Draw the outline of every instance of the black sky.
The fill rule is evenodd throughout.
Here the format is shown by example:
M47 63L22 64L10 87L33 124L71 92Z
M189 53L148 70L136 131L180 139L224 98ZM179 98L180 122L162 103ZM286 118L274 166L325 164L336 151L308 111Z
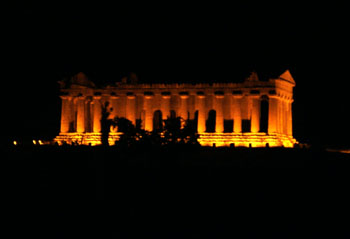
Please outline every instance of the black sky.
M297 4L293 2L276 5L234 4L228 5L178 4L174 2L161 5L157 4L131 5L54 5L40 6L30 5L13 7L5 10L1 18L1 36L3 44L2 58L3 78L3 96L6 112L2 117L8 130L6 138L33 137L53 137L59 130L60 105L57 81L63 78L84 70L97 83L116 81L129 72L137 73L141 81L150 82L158 81L163 82L180 81L185 82L212 82L241 80L255 69L262 78L280 75L286 68L290 70L296 81L294 111L294 135L300 141L330 145L349 146L350 118L347 114L349 101L347 91L349 78L348 73L349 38L346 9L345 5L320 3L316 5Z

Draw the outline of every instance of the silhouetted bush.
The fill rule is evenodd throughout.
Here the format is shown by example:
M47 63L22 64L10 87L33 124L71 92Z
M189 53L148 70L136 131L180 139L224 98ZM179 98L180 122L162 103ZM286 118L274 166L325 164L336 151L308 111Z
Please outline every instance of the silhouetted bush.
M131 121L123 117L117 117L112 121L111 125L118 128L118 132L124 133L121 135L119 140L114 143L120 147L133 147L137 146L142 147L160 147L166 145L182 145L186 144L195 145L199 145L198 140L198 135L195 128L194 122L190 120L185 121L179 117L173 118L171 117L163 121L163 128L159 129L149 132L144 130L139 127L135 127ZM181 127L182 123L185 126Z
M198 144L198 135L195 128L195 123L191 120L185 120L180 117L175 117L177 118L167 118L164 122L164 140L165 144ZM183 125L183 127L180 126Z
M101 134L102 132L101 138L101 142L103 146L108 146L109 144L108 140L109 136L110 128L114 123L113 120L109 119L108 118L110 114L113 110L113 108L108 108L109 104L109 102L108 101L103 104L101 102Z

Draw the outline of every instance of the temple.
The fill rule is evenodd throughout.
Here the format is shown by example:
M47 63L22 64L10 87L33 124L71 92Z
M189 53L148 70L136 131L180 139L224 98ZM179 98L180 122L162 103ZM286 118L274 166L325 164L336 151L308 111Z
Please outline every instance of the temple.
M101 115L103 106L107 101L112 110L108 118L123 117L128 119L135 125L149 131L160 128L164 119L177 116L194 121L199 135L199 143L204 146L270 147L293 147L296 142L292 134L292 109L294 80L288 70L277 78L266 81L260 81L257 74L253 73L241 83L159 84L139 84L136 77L124 78L115 84L99 88L82 73L78 73L69 80L61 83L61 96L62 100L60 134L54 139L58 144L69 143L75 143L87 145L101 145ZM122 133L111 130L109 137L109 143L113 145Z

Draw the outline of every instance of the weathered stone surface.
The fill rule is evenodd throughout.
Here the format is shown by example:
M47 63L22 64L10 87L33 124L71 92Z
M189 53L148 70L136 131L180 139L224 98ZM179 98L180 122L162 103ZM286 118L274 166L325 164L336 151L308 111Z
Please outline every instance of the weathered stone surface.
M138 84L136 80L130 81L124 81L102 88L97 88L94 83L89 80L83 72L71 78L71 82L66 82L67 87L61 89L62 94L61 127L60 135L56 139L57 143L70 142L75 142L75 138L83 144L89 143L95 145L100 143L97 138L101 131L101 106L108 102L111 107L110 119L116 116L125 117L135 124L139 119L144 130L152 131L155 112L160 112L163 120L174 115L187 119L197 120L197 130L200 135L199 142L203 145L228 146L234 144L238 146L254 147L277 146L292 147L296 142L292 135L292 109L294 80L288 69L276 79L271 79L267 81L259 81L257 74L253 73L243 83L185 84ZM268 122L265 128L267 132L261 132L260 125L262 101L268 102ZM214 116L215 132L207 133L209 111ZM242 121L250 123L250 132L246 128L242 134ZM234 123L228 127L232 132L226 132L224 121Z

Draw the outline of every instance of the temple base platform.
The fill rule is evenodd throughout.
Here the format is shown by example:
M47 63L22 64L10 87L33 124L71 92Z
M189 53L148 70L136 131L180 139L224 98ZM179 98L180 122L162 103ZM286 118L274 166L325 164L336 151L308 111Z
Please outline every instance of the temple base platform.
M203 146L228 147L286 147L291 148L298 142L291 136L280 134L254 133L202 133L199 137L198 142ZM101 145L101 133L61 133L53 140L60 145L66 144L89 145L93 146L97 145ZM118 141L122 133L118 132L111 132L109 135L109 144L114 145L116 141Z

